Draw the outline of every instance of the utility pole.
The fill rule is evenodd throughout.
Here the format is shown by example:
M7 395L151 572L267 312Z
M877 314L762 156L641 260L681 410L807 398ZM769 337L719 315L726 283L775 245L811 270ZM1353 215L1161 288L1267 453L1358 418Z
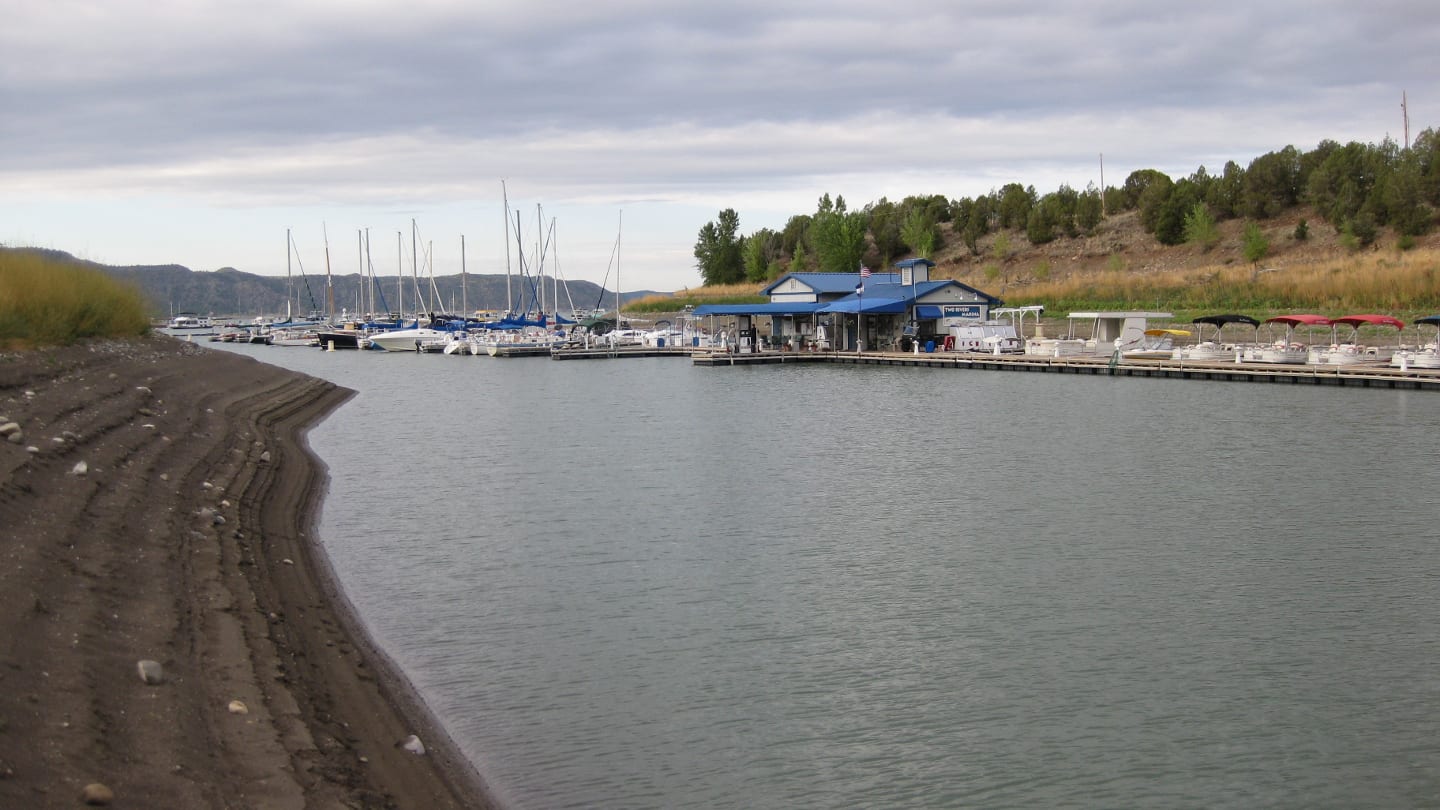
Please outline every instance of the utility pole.
M1102 206L1102 218L1107 216L1106 210L1105 197L1104 169L1103 164L1103 152L1099 154L1100 164L1100 195Z
M1408 107L1406 93L1402 89L1402 100L1401 104L1404 130L1404 145L1406 150L1410 148L1409 128Z

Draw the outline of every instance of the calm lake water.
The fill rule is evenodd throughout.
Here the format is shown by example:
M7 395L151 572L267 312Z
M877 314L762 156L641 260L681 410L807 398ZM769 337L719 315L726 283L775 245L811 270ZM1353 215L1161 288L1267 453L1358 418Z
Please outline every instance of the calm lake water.
M323 543L360 614L505 803L514 808L1145 807L1440 807L1440 534L1437 530L1439 395L1433 393L874 367L697 368L680 359L563 362L244 347L235 350L336 381L361 393L309 436L332 476L320 528Z

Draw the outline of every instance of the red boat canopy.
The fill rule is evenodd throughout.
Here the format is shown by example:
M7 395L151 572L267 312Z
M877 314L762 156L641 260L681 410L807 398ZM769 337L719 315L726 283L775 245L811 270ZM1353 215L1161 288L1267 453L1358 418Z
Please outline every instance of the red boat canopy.
M1290 327L1299 326L1324 326L1332 323L1329 319L1323 316L1312 314L1299 314L1295 315L1285 315L1268 318L1264 323L1281 323Z
M1336 319L1331 323L1345 325L1355 328L1366 325L1383 326L1391 326L1398 329L1403 329L1404 323L1398 319L1387 315L1366 314L1362 315L1349 315Z

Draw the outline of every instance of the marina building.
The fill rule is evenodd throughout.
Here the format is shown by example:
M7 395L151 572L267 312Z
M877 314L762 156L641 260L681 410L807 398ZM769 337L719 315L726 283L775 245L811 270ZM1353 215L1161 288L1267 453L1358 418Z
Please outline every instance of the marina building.
M911 340L928 347L939 346L952 327L966 321L988 321L991 309L1001 306L1002 300L955 280L930 280L930 270L936 265L928 259L916 258L895 263L895 272L872 272L863 268L853 273L800 272L787 274L760 291L770 301L752 304L713 304L696 307L695 316L734 319L734 333L726 335L742 354L760 347L761 325L768 318L769 345L776 349L861 350L909 350ZM711 332L730 332L725 327Z

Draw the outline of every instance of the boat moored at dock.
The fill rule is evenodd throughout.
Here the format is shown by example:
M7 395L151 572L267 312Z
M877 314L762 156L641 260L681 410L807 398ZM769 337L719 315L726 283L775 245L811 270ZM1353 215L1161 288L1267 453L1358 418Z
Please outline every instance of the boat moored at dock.
M1311 346L1306 361L1311 365L1347 365L1359 363L1387 363L1398 348L1398 342L1404 323L1398 319L1387 315L1365 314L1345 316L1332 320L1332 341L1331 345ZM1365 345L1358 340L1360 327L1394 327L1397 331L1397 345L1393 347L1381 347ZM1352 331L1347 342L1340 342L1338 332L1338 326L1349 326Z
M1197 336L1201 339L1194 344L1175 348L1172 353L1171 359L1182 361L1203 362L1238 361L1244 348L1242 344L1225 342L1223 332L1224 327L1231 324L1242 324L1257 329L1261 322L1249 316L1238 314L1219 314L1197 317L1190 322L1197 327ZM1203 330L1203 326L1213 326L1215 330L1213 338L1207 338Z
M1242 349L1241 362L1271 364L1304 364L1308 361L1310 346L1297 341L1295 330L1300 327L1330 326L1331 320L1323 316L1311 314L1277 316L1267 319L1263 323L1273 328L1275 324L1284 325L1286 330L1283 338L1278 338L1267 344L1260 344Z
M1389 365L1396 368L1440 369L1440 315L1433 315L1417 319L1414 323L1418 335L1421 326L1434 326L1437 331L1429 343L1423 343L1416 349L1404 349L1395 351L1390 358Z

